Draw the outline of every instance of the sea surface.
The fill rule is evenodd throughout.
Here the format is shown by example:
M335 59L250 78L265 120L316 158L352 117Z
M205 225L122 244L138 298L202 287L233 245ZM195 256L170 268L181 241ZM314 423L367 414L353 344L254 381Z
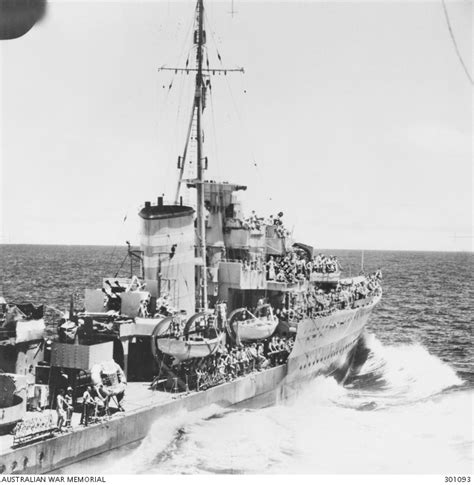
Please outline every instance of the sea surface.
M333 473L343 474L394 473L465 474L473 472L473 415L474 377L472 335L473 254L467 253L364 251L364 270L383 269L383 300L372 314L367 330L366 343L371 352L361 370L342 386L330 378L319 378L308 384L294 401L262 409L222 409L217 406L156 421L148 436L140 443L117 450L69 467L63 471L69 473ZM99 287L103 275L114 276L126 254L124 249L108 247L2 245L0 249L1 291L8 301L42 303L49 306L52 320L56 309L67 309L72 294L77 308L82 306L83 287ZM325 251L338 256L347 274L357 275L361 266L361 251ZM129 270L128 262L124 262L122 274Z

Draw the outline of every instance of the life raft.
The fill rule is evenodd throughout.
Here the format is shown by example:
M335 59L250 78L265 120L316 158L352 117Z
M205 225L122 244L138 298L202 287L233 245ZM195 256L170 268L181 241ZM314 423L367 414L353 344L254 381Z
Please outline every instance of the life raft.
M118 396L124 393L126 389L127 383L125 375L120 366L115 361L112 360L93 365L90 370L92 383L95 386L103 386L102 388L106 393L107 395L114 396Z

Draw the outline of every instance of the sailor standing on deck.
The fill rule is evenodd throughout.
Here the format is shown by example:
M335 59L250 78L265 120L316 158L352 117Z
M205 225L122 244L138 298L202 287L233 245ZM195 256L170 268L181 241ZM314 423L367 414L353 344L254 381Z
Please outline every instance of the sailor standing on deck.
M65 421L66 417L66 402L64 396L64 390L60 389L56 398L56 409L58 417L57 422L57 427L59 431L62 431L62 427Z
M64 397L66 408L66 427L70 427L71 425L71 421L74 407L73 406L73 399L72 388L68 386L66 393Z
M149 303L149 298L146 298L142 300L141 299L138 314L141 317L145 318L149 317L148 307Z
M271 281L275 280L276 277L275 264L273 257L274 256L270 256L269 260L267 263L267 279Z
M94 404L94 401L91 394L92 390L90 386L87 386L87 387L83 395L83 404L81 419L80 424L86 426L88 426L89 421L90 413Z

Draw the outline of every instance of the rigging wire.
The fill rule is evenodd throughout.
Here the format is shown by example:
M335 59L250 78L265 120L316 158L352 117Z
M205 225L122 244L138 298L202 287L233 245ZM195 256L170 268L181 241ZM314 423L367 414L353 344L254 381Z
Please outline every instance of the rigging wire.
M128 204L125 214L123 216L120 224L118 224L117 232L115 234L115 241L121 240L122 236L125 240L126 236L124 232L126 227L126 223L131 213L137 214L141 210L142 206L138 205L134 202ZM111 274L114 268L118 265L117 257L120 255L116 255L117 250L119 247L123 249L125 245L115 243L110 254L110 256L105 266L107 272Z
M260 186L265 187L264 179L262 174L259 169L256 159L255 152L252 146L253 144L252 140L251 140L247 130L245 128L242 117L237 104L229 81L227 77L228 76L224 76L229 93L242 131L246 137L250 145L250 149L252 160L252 165L255 169L260 180ZM222 68L224 68L221 55L218 50L216 41L214 36L214 32L210 29L211 34L211 38L214 44L219 62ZM270 192L266 192L266 196L269 201L274 201L269 193ZM206 13L206 22L209 24ZM246 89L242 90L246 93Z
M107 271L107 272L111 272L111 270L116 263L115 259L116 252L119 245L115 244L112 251L110 255L110 257L106 265ZM123 218L121 223L119 226L117 231L115 240L118 240L121 235L124 228L125 223L128 218L128 210L127 213ZM120 245L121 248L124 245Z
M182 42L178 59L181 60L188 44L189 46L189 39L191 31L192 31L196 21L194 16L190 20L187 27L186 33ZM163 88L166 88L165 96L163 101L158 103L162 106L161 112L165 112L169 101L170 93L176 78L176 73L173 73L171 80L167 86L163 83ZM115 244L106 265L109 272L116 263L115 258L118 246L119 245ZM180 88L177 117L176 115L176 124L178 124L181 101L183 90L183 83L182 81ZM123 226L127 219L129 211L127 213L123 219L122 223L118 229L118 237L122 232ZM165 172L167 177L172 161L172 156L168 157L168 161ZM192 47L188 49L186 60L186 65L188 64L191 53ZM124 261L122 261L119 271L123 265Z
M194 29L196 20L194 15L189 21L186 33L183 40L178 58L178 64L181 64L181 60L186 52L186 46L189 46L189 38L191 38L190 34ZM163 87L166 91L165 98L160 111L162 113L166 113L171 90L175 82L177 75L175 71L171 78L171 80L168 86L164 82ZM176 115L176 124L175 133L179 132L178 131L179 117L182 100L184 81L184 77L180 76L180 83L178 93L178 107ZM171 167L174 166L175 159L171 152L171 145L166 143L168 155L167 157L168 161L166 165L164 179L167 180ZM193 47L192 46L187 49L186 60L186 68L189 63Z
M181 81L179 91L178 103L178 107L176 115L176 129L175 131L177 132L179 125L179 116L180 114L183 95L185 80L188 76L180 76ZM192 51L194 50L194 45L192 45L192 46L188 48L187 58L187 62L190 59ZM191 22L193 31L195 30L196 26L196 19L194 16L192 24Z
M181 60L185 51L186 47L189 43L188 39L196 21L194 15L193 18L189 21L186 33L182 42L178 59ZM159 102L162 108L159 112L165 112L168 105L171 89L175 81L176 73L173 73L171 80L167 86L163 83L163 88L166 88L166 92L163 101ZM114 259L118 246L119 245L115 244L108 260L106 267L110 270L115 263ZM183 79L181 78L181 84L179 94L178 108L176 118L176 125L178 125L181 102L183 91ZM173 159L173 157L169 156L165 171L165 180L169 172ZM127 213L122 221L122 225L119 227L117 235L120 235L124 224L128 217L128 210ZM188 48L186 64L188 64L191 53L192 47ZM161 124L160 120L158 124Z
M208 88L209 97L210 101L210 106L213 135L212 137L213 141L216 164L217 173L219 180L222 176L222 172L221 161L219 154L217 139L217 133L215 120L214 99L213 94L212 83L209 83ZM209 62L208 55L206 49L207 62Z
M456 53L462 67L467 77L472 85L474 85L474 81L469 72L460 52L450 21L449 16L446 5L445 0L441 0L443 8L445 18L450 36Z

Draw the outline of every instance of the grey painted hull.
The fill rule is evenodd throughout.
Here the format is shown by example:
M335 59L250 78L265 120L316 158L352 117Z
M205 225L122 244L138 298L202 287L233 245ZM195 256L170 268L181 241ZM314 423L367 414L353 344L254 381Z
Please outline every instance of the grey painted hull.
M4 473L48 473L77 462L140 440L146 436L151 426L157 419L173 415L183 410L192 411L214 404L224 407L235 406L265 407L290 398L299 392L309 380L319 375L332 375L342 380L350 367L358 343L372 309L380 298L378 297L365 307L339 311L329 316L303 320L299 323L294 347L287 363L222 384L204 391L194 392L160 404L146 405L106 422L100 423L20 448L0 451L0 470Z

